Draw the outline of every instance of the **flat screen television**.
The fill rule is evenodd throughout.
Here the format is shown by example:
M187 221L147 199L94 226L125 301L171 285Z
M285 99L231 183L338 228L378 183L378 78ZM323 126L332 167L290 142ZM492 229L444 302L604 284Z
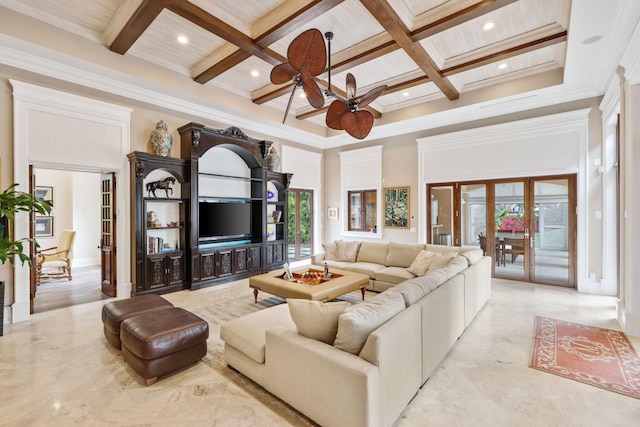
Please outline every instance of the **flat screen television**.
M251 235L251 203L247 201L211 200L201 200L199 203L199 241L219 241L250 237Z

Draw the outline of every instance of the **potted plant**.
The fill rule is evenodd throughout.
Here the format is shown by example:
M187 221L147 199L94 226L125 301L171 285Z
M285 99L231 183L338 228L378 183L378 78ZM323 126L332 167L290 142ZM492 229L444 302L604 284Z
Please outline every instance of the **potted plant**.
M28 212L35 212L46 215L50 213L52 206L50 202L27 193L15 189L19 185L15 183L11 185L0 194L0 264L4 265L8 261L13 264L16 255L24 266L25 261L31 267L32 265L30 255L24 254L25 246L33 239L25 238L18 240L13 240L9 232L9 221L14 221L14 214L19 211ZM2 331L4 308L4 281L0 281L0 336L2 336Z

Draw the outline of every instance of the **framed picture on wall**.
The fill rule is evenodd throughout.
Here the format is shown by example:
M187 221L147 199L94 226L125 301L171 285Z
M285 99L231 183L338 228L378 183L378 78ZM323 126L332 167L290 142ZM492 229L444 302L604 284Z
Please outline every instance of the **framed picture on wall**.
M53 217L49 216L35 216L35 237L49 237L53 236Z
M53 187L49 186L36 186L35 189L35 197L39 199L42 199L48 201L52 203L53 201Z
M409 210L410 204L409 193L410 187L395 187L393 188L384 188L384 226L392 228L409 228Z
M327 218L330 219L338 219L338 207L329 207L328 209Z

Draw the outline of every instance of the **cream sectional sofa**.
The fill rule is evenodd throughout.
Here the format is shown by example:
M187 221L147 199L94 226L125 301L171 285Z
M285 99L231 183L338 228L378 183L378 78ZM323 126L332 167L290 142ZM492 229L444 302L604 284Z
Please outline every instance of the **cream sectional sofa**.
M472 256L477 260L482 254L481 250L476 248L458 247L425 244L412 244L392 242L349 241L339 240L334 242L323 245L325 252L312 255L312 264L321 266L325 263L330 267L366 274L370 276L370 282L366 289L374 291L381 292L406 280L416 277L409 269L419 253L423 250L431 251L437 253L458 253L463 255Z
M228 322L221 327L220 337L225 341L225 357L228 364L322 426L391 426L402 413L406 406L435 370L490 296L491 258L457 248L468 255L457 255L444 267L404 281L365 301L346 308L346 302L321 303L314 301L293 300ZM457 249L433 247L444 252Z

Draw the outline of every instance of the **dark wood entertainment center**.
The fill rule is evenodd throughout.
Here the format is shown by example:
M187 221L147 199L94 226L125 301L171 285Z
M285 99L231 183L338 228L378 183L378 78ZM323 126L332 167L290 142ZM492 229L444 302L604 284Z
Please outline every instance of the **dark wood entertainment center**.
M287 192L292 175L268 170L266 156L272 142L250 138L237 128L211 129L194 122L179 128L181 160L142 152L133 152L128 155L131 169L131 239L133 294L165 293L183 289L196 289L260 274L280 267L287 262ZM249 219L250 224L230 223L228 228L239 234L223 235L224 226L204 227L200 230L200 221L215 221L215 212L238 212L238 221ZM246 168L235 173L215 171L216 161L225 161L220 149L229 150L242 160ZM172 190L157 189L155 196L146 189L150 183L175 178ZM200 218L201 204L214 203L212 218ZM212 235L202 235L205 228ZM237 186L240 194L232 193ZM208 153L216 147L218 151ZM207 210L210 205L203 205Z

